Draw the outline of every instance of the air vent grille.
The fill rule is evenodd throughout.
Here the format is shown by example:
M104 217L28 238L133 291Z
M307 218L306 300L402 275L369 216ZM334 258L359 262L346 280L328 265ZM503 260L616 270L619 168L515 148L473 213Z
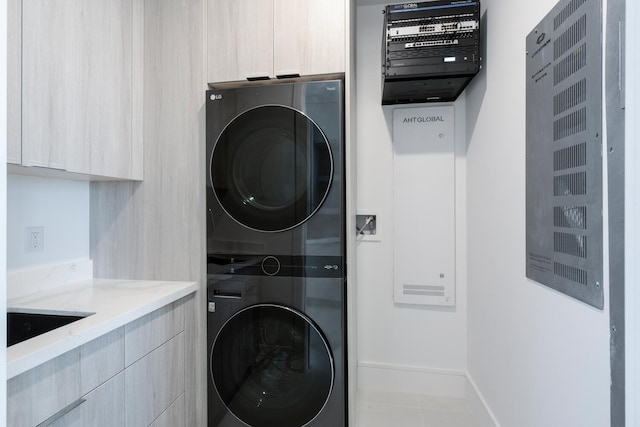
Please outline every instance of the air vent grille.
M564 32L554 43L554 60L557 60L580 41L586 37L586 15L584 15Z
M584 78L554 96L554 115L558 115L586 101L587 92L586 79Z
M586 108L582 108L561 118L555 121L553 125L554 141L558 141L559 140L586 130L587 124L587 112Z
M587 208L583 205L578 207L554 207L554 227L578 229L587 230Z
M603 276L602 171L602 41L602 0L566 0L560 2L527 36L527 55L526 72L527 106L526 191L527 277L598 308L603 308L604 298L601 285Z
M403 295L411 295L428 296L445 297L445 290L444 286L415 285L407 284L403 284Z
M585 142L553 152L554 153L554 171L558 171L568 169L585 166L587 161L587 147Z
M588 274L586 270L564 264L556 262L554 265L554 274L565 279L578 283L585 286L587 285L587 280Z
M583 235L556 232L554 235L554 251L560 253L571 255L582 258L587 258L587 237Z
M586 172L579 172L575 173L557 176L553 178L554 186L554 196L568 196L583 195L587 193L587 181Z
M586 44L582 44L571 52L570 54L560 61L554 66L554 84L557 85L578 72L586 66L587 62L587 53Z
M554 18L554 31L558 29L580 6L587 2L587 0L571 0Z

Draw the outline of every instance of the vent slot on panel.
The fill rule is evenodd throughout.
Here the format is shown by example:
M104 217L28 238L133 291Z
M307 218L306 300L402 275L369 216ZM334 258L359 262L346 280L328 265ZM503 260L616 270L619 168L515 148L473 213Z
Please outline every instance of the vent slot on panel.
M567 115L553 122L553 126L554 142L559 140L586 130L587 126L587 112L585 107Z
M445 290L444 286L417 285L403 284L403 294L406 295L432 296L443 297L445 296Z
M586 78L581 79L581 80L554 96L554 116L562 113L567 110L585 102L587 97L587 91Z
M587 51L585 42L554 66L554 85L558 84L579 71L586 66L587 58L586 53Z
M587 271L579 268L556 262L554 265L554 274L565 279L578 283L582 285L587 285Z
M554 171L556 171L568 169L585 166L587 159L587 150L586 141L554 152Z
M568 174L554 177L554 196L565 196L582 195L586 194L587 188L586 172L578 172L576 173Z
M587 236L575 234L555 232L554 235L554 251L556 252L583 258L587 258Z
M580 206L578 207L554 207L554 226L564 228L581 229L586 230L587 226L587 210L585 206Z
M570 49L586 37L586 15L584 15L562 34L559 38L554 41L554 60L557 60Z
M573 0L568 3L554 19L554 31L558 29L578 8L584 4L588 0Z

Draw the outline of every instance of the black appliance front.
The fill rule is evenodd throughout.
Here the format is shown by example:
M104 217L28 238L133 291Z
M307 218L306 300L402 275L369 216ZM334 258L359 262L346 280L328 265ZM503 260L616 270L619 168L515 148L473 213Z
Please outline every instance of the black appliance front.
M208 363L208 427L302 427L346 426L344 278L337 277L248 276L232 274L210 275L208 283Z
M264 84L226 89L213 89L207 92L207 246L209 383L208 392L208 427L261 427L346 426L345 359L345 255L343 82L339 80L324 81Z
M285 83L208 90L206 103L207 131L207 248L209 257L219 254L296 255L316 255L343 256L344 205L343 152L343 84L341 80Z

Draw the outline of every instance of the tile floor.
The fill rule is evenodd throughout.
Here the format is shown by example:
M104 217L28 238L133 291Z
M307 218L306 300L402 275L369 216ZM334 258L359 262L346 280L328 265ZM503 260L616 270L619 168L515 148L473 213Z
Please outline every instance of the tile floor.
M447 398L399 393L384 393L359 390L357 404L358 427L476 427L468 404L465 399Z

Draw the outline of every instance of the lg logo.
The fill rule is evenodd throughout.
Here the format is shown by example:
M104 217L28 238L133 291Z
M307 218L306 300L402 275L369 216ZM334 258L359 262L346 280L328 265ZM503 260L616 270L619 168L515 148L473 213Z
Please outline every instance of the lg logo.
M211 101L220 100L224 97L223 96L222 94L212 94L211 93L210 98Z

